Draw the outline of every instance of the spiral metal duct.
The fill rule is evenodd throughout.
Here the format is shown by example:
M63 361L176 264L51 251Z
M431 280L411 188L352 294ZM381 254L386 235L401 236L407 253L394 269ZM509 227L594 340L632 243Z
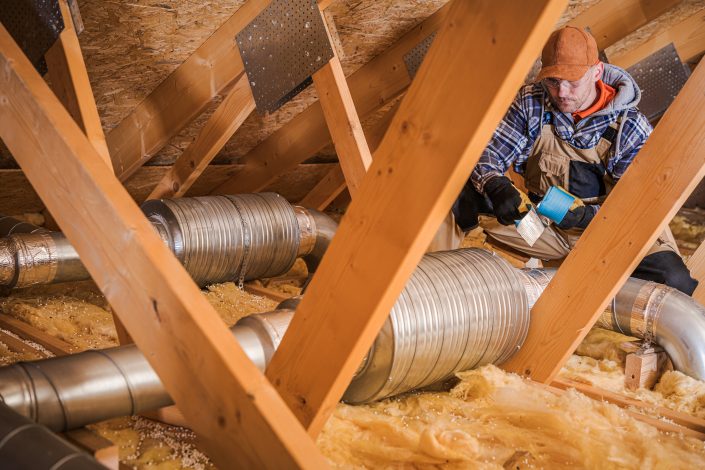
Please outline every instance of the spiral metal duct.
M15 364L0 368L0 401L17 413L57 432L61 432L115 417L137 414L173 404L160 379L137 347L132 345L108 349L85 351L77 354ZM282 310L245 318L231 329L235 338L251 360L263 371L277 348L293 314L293 310Z
M355 403L375 400L440 381L458 371L489 363L502 363L518 350L526 337L530 309L553 277L554 270L516 270L499 257L482 250L469 249L427 254L413 274L345 393L344 400ZM172 403L158 377L135 345L101 351L94 351L0 368L0 399L17 412L59 431L114 417L143 412ZM696 378L705 379L705 309L691 298L674 289L645 281L630 279L613 302L613 310L602 316L602 326L638 336L651 337L666 349L678 369ZM244 318L232 328L233 335L250 358L263 372L282 339L294 313L295 301L289 300L276 311Z
M39 469L62 470L97 470L106 468L91 456L65 441L45 427L35 423L4 405L0 402L0 466L5 469Z
M200 286L234 279L240 281L279 275L289 270L298 256L303 256L312 272L317 265L334 233L336 224L325 215L312 210L292 206L276 193L234 195L147 201L142 208L158 234ZM51 283L91 279L77 253L62 233L43 230L7 217L0 219L0 236L5 231L7 237L0 239L0 287L10 288Z
M450 376L455 372L490 363L500 363L508 359L522 345L527 333L530 319L527 298L519 275L515 269L500 257L483 250L469 249L426 254L408 281L371 349L342 399L351 403L369 402L434 383Z
M142 209L163 240L199 285L236 279L241 280L269 277L284 273L290 269L299 253L300 231L296 215L291 205L282 197L274 193L263 193L232 196L215 196L175 199L152 200L144 203Z

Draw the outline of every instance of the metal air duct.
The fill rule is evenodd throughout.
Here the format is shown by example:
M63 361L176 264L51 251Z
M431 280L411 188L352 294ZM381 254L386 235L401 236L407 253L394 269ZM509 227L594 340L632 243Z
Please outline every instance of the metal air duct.
M458 371L489 363L500 363L508 359L523 343L528 329L530 309L552 277L553 270L516 270L501 258L483 250L468 249L427 254L412 275L381 331L345 393L344 399L352 403L372 401L440 381ZM117 416L139 413L172 403L158 377L134 345L102 351L94 351L0 368L0 399L18 412L59 431ZM625 333L646 336L640 332L652 331L653 339L666 349L678 369L701 380L705 378L705 309L691 298L676 290L646 281L630 279L614 300L614 311L603 315L603 326L622 329ZM280 343L293 315L294 301L289 300L285 309L244 318L232 328L233 334L247 355L263 372Z
M275 192L232 196L214 196L146 201L141 207L162 239L200 286L231 280L241 281L279 275L289 270L298 256L302 255L313 272L334 233L336 224L325 215L312 210L292 206ZM0 235L7 234L6 238L0 239L0 286L8 288L90 279L90 275L81 262L78 255L64 235L58 232L49 232L34 226L6 217L0 219Z

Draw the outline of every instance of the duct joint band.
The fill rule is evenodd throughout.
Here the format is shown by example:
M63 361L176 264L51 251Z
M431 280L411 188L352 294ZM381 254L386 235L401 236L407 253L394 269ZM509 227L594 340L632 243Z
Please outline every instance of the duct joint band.
M250 226L245 215L236 198L228 198L235 208L242 223L243 233L243 257L241 266L238 275L238 289L243 290L244 286L244 282L251 252L252 235Z
M649 330L649 324L650 310L652 295L658 284L652 283L646 283L639 290L634 302L629 319L629 326L630 334L639 336L649 343L652 338L652 334Z

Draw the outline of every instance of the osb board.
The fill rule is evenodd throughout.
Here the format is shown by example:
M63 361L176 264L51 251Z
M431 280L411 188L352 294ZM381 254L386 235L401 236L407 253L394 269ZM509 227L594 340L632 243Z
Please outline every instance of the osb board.
M106 2L94 0L79 1L86 29L80 38L103 123L107 130L112 129L162 80L172 71L241 5L243 1L215 0L200 2L147 0ZM338 0L328 8L326 16L333 21L340 41L341 60L346 73L351 73L385 50L407 31L445 4L448 0ZM257 144L304 109L317 98L315 90L311 89L303 93L276 113L266 116L255 114L248 119L215 160L217 164L233 163ZM151 160L152 165L170 164L195 137L215 107L215 105L186 129ZM597 0L574 0L564 16L566 21ZM322 155L331 155L333 150L330 146Z
M41 201L21 170L7 170L0 170L0 214L14 215L40 211L44 208ZM279 193L292 202L296 202L302 199L328 171L332 168L334 164L308 164L300 166L294 171L280 177L265 190ZM144 167L126 182L126 188L133 198L139 202L143 201L166 172L169 167ZM211 188L218 185L241 169L242 165L212 165L207 168L188 194L190 196L207 194Z
M108 131L114 127L170 73L192 53L210 34L242 5L243 0L207 0L196 2L181 0L166 2L159 0L78 0L86 30L79 36L103 124ZM326 16L334 25L344 69L349 74L386 49L404 33L442 6L448 0L338 0L327 9ZM232 163L310 104L316 97L315 90L310 88L278 112L268 116L252 115L214 161L219 164ZM658 30L678 22L703 6L703 0L684 0L682 4L611 48L609 52L632 46L647 39ZM151 161L150 165L170 164L194 138L217 104L217 99L208 111L180 134ZM558 25L563 24L599 0L571 0ZM0 144L0 168L16 167L5 155ZM329 161L334 151L331 145L322 152L323 158L316 161ZM375 120L368 120L365 125L373 125Z

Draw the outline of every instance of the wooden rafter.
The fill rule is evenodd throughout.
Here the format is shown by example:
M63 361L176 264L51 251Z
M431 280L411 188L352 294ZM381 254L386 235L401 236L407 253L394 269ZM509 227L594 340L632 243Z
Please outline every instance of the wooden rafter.
M111 170L113 169L105 137L79 43L70 6L66 0L59 0L59 5L65 27L55 43L45 56L51 83L55 94L60 100L87 137L102 159ZM128 344L132 342L129 335L117 316L113 312L113 319L120 344ZM47 221L47 227L56 225L50 213L44 209L43 213Z
M308 289L284 338L267 371L267 375L303 424L314 437L333 410L407 280L467 178L467 169L474 165L565 5L563 0L537 1L520 5L511 0L488 0L469 2L458 0L452 3L445 23L384 138L357 196L353 201ZM487 81L488 74L499 79Z
M610 46L634 31L658 17L681 2L683 0L622 0L618 1L610 0L601 0L569 22L568 25L584 28L589 28L597 42L598 48L602 50Z
M681 22L663 31L636 47L622 51L618 54L609 57L610 62L622 68L628 68L671 43L673 43L682 61L687 61L697 56L705 51L705 7L695 14Z
M215 463L225 469L234 462L247 467L324 467L325 463L315 446L271 386L237 344L225 325L180 264L159 238L137 206L27 59L4 28L0 27L0 135L48 207L58 220L93 278L125 324L135 341L158 374L170 394L201 438Z
M701 64L695 71L659 123L640 152L567 258L532 310L532 318L527 339L518 353L501 367L526 375L537 381L548 382L552 380L642 258L661 232L705 174L705 113L701 112L705 104L705 64Z
M105 136L95 102L77 34L74 28L70 9L66 0L60 0L59 3L65 27L56 42L45 55L50 79L54 92L83 131L104 162L112 167Z
M313 75L313 81L319 95L321 105L340 163L347 184L352 194L356 192L372 161L372 156L367 144L360 121L347 85L343 69L336 54L328 63Z
M118 126L108 133L107 140L115 171L121 181L125 180L145 163L196 117L203 112L215 97L223 93L245 70L233 38L259 14L272 0L248 0L221 26L183 63L153 90ZM332 0L322 0L327 6Z
M254 109L255 105L247 76L243 73L237 81L235 85L207 122L197 137L180 156L146 199L180 197L186 193L216 155L223 147Z
M313 82L319 96L319 101L331 136L334 144L346 183L352 195L356 192L364 177L372 161L372 156L365 137L340 61L334 43L324 17L324 26L333 49L333 58L312 76Z
M329 206L347 187L344 175L340 166L336 164L319 182L298 204L304 207L323 210ZM365 133L366 138L370 151L374 152L381 142L401 101L400 99L390 110L388 110L380 120Z

